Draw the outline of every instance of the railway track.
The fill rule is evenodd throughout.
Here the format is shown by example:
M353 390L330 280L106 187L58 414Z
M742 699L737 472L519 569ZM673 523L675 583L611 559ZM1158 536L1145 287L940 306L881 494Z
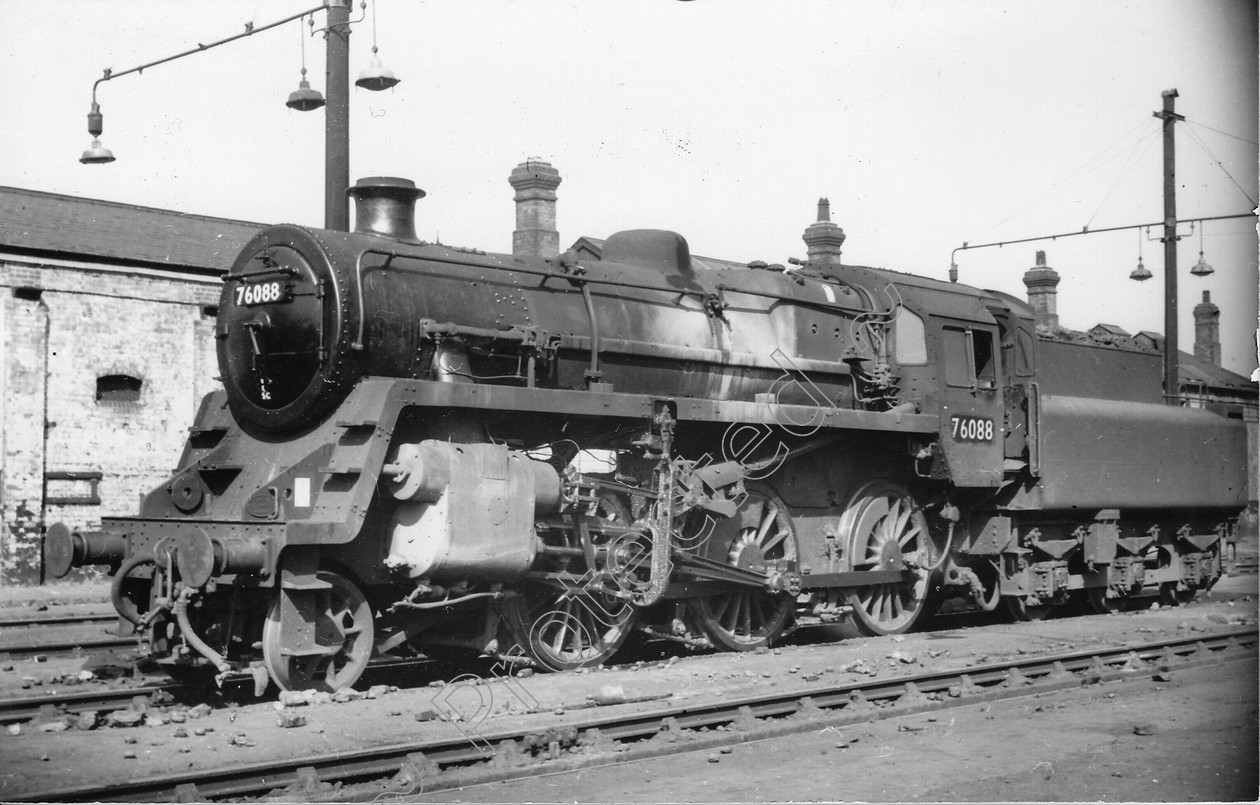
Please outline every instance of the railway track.
M160 681L155 680L132 687L106 688L95 687L78 691L43 694L0 699L0 725L26 722L45 714L52 708L65 715L75 715L90 711L102 714L130 708L135 698L167 694L179 699L179 694L189 691L189 683L170 680L162 676ZM373 662L364 678L371 682L374 676L393 674L413 674L419 671L432 671L436 665L432 660L421 659L390 659ZM219 690L230 696L238 694L246 699L254 686L254 678L251 674L238 672L226 676ZM214 684L208 674L203 688L212 689Z
M421 740L368 749L112 783L10 795L13 801L182 801L264 796L281 788L302 799L315 799L332 783L362 786L335 789L336 800L371 800L423 790L427 792L688 751L700 751L807 730L948 709L952 707L1056 691L1097 682L1137 678L1223 662L1256 662L1258 630L1250 628L1106 649L1095 648L944 672L931 672L852 684L818 686L789 693L772 693L703 705L667 706L627 715L602 707L597 715L575 721L538 716L527 726L441 740Z
M161 682L126 688L91 689L26 697L0 699L0 724L4 725L29 721L54 708L66 714L75 715L91 711L101 713L125 709L138 697L149 697L157 694L178 692L182 686L174 682Z
M119 616L112 611L77 614L45 615L26 615L15 617L0 617L0 630L7 628L26 628L46 626L81 625L115 622L119 620Z
M70 614L40 614L0 617L0 655L12 659L21 659L39 655L50 656L77 655L84 652L134 648L137 644L135 637L121 637L105 631L102 637L99 631L89 636L82 630L119 621L116 613L89 612Z
M127 638L107 637L98 639L42 640L38 642L7 645L0 644L0 655L7 655L11 660L37 656L76 656L88 652L138 648L135 637Z

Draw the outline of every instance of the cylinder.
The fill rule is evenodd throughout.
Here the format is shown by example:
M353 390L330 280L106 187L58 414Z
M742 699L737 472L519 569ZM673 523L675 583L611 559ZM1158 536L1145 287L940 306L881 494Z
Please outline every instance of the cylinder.
M449 453L436 442L425 442L418 444L405 443L399 446L395 460L383 467L382 473L386 487L395 499L407 501L436 502L450 482L450 472Z

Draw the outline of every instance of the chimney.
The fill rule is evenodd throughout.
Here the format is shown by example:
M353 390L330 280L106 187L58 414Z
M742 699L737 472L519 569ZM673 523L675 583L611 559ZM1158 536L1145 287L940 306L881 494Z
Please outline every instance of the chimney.
M529 159L514 168L509 177L509 182L515 190L516 216L516 229L513 233L513 253L514 257L552 258L559 254L559 235L556 225L556 189L561 181L559 172L548 162L535 159Z
M1057 312L1057 286L1061 280L1059 274L1046 265L1046 255L1044 251L1036 251L1036 265L1024 274L1023 280L1027 290L1029 304L1033 306L1037 327L1056 327L1060 324Z
M807 261L811 266L830 265L839 265L841 261L841 248L846 237L841 227L831 222L829 202L828 198L820 198L818 204L817 221L806 229L803 235L803 239L807 246Z
M358 180L355 185L347 190L347 194L356 200L355 232L380 235L404 240L417 241L414 212L415 202L427 194L416 186L411 180L393 177L365 177Z
M1202 296L1202 302L1194 307L1193 313L1195 324L1195 332L1194 353L1196 357L1216 365L1220 365L1221 357L1221 347L1219 337L1219 323L1220 311L1217 305L1210 301L1210 291L1204 290Z

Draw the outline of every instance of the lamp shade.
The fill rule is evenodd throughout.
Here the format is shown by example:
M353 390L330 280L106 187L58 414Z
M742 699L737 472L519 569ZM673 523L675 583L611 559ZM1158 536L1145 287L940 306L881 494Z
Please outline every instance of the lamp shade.
M299 111L311 111L325 106L325 100L320 92L311 88L308 80L302 79L299 83L299 88L290 94L286 104L289 108Z
M396 78L392 72L383 66L378 56L374 54L367 68L361 72L355 83L358 87L372 91L381 91L392 87L399 83L400 79Z
M106 164L115 161L115 157L110 150L102 146L99 139L94 138L90 148L84 151L79 161L84 164Z

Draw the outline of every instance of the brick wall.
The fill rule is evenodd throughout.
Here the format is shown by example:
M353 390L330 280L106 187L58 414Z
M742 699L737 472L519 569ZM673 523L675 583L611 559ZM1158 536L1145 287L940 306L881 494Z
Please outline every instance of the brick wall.
M202 309L217 304L220 282L172 272L147 272L11 259L0 260L1 397L0 502L4 528L0 533L0 578L7 582L35 582L41 580L40 535L43 526L60 521L74 528L97 528L101 517L134 514L141 495L166 480L177 461L200 398L217 386L212 319ZM141 380L139 399L133 402L97 401L97 380L106 375L122 375ZM44 506L46 476L48 497L75 501ZM80 477L99 472L101 480L95 484ZM68 473L80 474L79 479L56 479Z

